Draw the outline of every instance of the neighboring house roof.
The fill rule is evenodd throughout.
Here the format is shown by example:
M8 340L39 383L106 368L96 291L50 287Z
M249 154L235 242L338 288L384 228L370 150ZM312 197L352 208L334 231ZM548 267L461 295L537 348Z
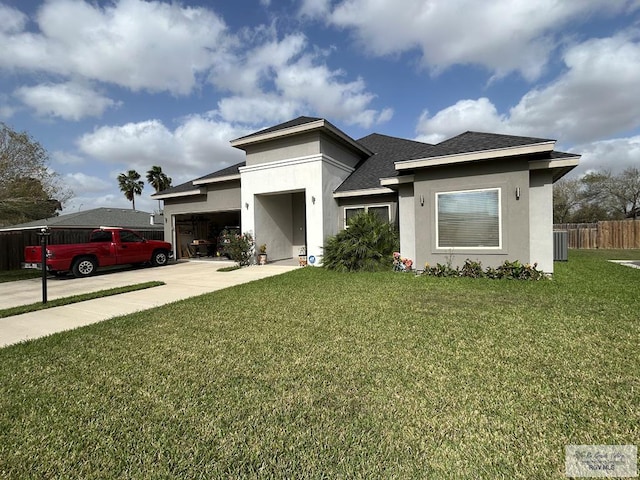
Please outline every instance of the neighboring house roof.
M24 230L39 228L46 226L50 228L60 229L73 228L97 228L100 226L114 226L135 229L153 229L162 230L164 227L163 215L154 215L154 224L151 225L150 220L151 214L147 212L129 209L113 208L102 207L94 209L71 213L2 228L1 231Z

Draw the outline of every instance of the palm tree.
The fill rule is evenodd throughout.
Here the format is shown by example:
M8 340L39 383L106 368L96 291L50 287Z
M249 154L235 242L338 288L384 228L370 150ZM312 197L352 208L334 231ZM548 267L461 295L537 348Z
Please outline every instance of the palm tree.
M159 166L154 166L149 170L147 171L146 178L149 184L154 188L156 193L157 193L170 187L171 185L172 179L162 172L162 168ZM158 200L159 208L160 211L160 200Z
M127 199L133 203L133 210L135 210L135 195L141 195L144 186L144 182L140 180L140 174L134 170L129 170L126 174L122 173L117 176L120 189L124 194Z

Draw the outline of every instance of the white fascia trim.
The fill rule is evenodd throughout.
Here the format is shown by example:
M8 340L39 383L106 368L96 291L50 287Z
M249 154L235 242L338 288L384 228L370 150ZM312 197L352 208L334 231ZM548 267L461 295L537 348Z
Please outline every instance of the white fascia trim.
M548 152L552 151L556 142L550 141L529 145L486 150L434 157L430 157L419 159L400 161L394 163L396 170L400 170L427 167L441 166L473 161L522 155Z
M192 181L193 185L203 185L208 184L228 181L233 180L240 180L240 174L217 177L206 179L196 180Z
M573 167L577 166L581 157L567 157L563 158L558 158L550 160L533 160L529 162L529 169L531 170L552 169L556 168Z
M383 178L380 179L380 184L383 186L388 186L412 183L414 182L414 175L404 175L402 176Z
M278 160L276 161L241 167L239 169L241 174L270 169L288 167L321 161L329 164L348 173L352 173L355 169L344 164L325 154L315 154L310 156L299 157L283 160Z
M354 148L370 156L374 153L372 152L341 131L331 125L323 119L319 120L303 124L258 135L253 135L248 138L235 139L230 142L231 146L238 148L256 143L272 140L278 138L320 129L324 128L329 131Z
M334 198L343 198L364 196L373 195L379 195L383 194L396 193L394 190L384 187L376 188L356 190L351 191L339 192L334 192L333 195Z
M192 190L183 192L165 194L157 195L151 195L150 197L156 200L181 197L197 195L205 194L206 192L201 189Z
M42 225L40 226L18 227L13 227L15 228L8 227L0 228L0 232L22 231L35 230L51 229L54 228L48 225ZM62 227L65 228L82 228L80 227Z

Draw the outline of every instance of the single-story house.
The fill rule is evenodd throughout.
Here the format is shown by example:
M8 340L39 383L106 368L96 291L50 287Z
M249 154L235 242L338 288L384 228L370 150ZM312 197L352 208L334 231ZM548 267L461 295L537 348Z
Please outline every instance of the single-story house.
M213 239L223 227L237 225L254 235L256 244L266 244L270 260L293 258L304 247L311 261L320 264L325 240L347 226L350 217L363 210L372 211L396 225L399 231L401 255L414 259L417 268L430 264L452 262L452 266L461 265L468 258L481 261L484 266L497 266L507 259L536 264L546 272L553 272L552 184L578 165L580 155L555 151L555 140L468 131L435 145L373 133L357 141L323 118L301 117L231 141L232 146L246 152L245 161L155 194L151 198L164 200L165 238L173 244L178 258L183 255L183 247L195 239Z

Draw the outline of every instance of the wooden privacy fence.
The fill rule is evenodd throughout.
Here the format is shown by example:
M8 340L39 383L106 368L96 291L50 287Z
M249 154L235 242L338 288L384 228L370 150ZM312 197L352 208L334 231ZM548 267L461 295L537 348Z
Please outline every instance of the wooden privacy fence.
M0 270L12 270L21 268L21 264L24 260L24 247L32 245L40 245L40 238L37 234L37 230L23 230L19 231L12 231L0 232ZM48 244L58 244L81 243L87 242L92 228L86 229L79 228L75 229L51 229L51 234L48 240ZM164 230L148 230L136 229L143 237L152 240L164 240Z
M567 231L568 237L568 247L576 249L640 249L640 220L621 220L619 221L603 221L595 223L575 224L554 224L554 230L563 230Z

